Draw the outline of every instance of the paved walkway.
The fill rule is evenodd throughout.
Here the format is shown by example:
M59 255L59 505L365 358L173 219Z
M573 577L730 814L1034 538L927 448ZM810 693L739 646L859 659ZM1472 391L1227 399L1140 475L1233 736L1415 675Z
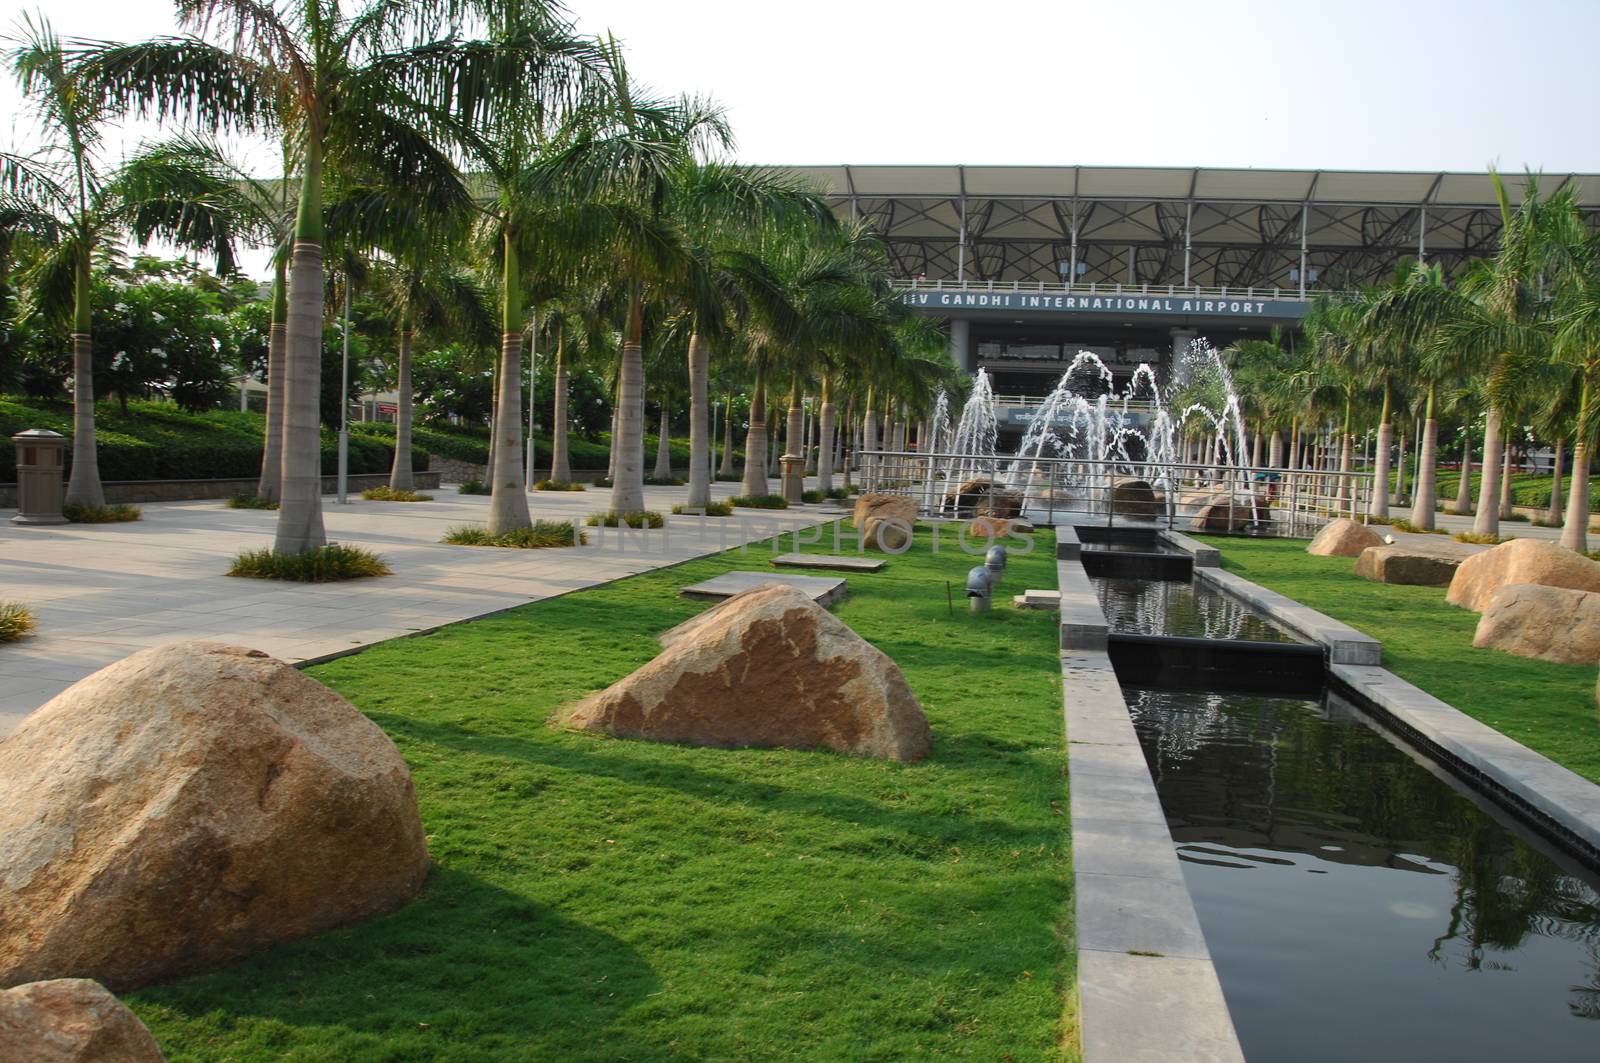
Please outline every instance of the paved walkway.
M231 578L223 574L233 556L243 549L270 546L276 513L227 509L220 500L145 504L141 521L127 524L20 527L9 522L13 511L0 511L0 599L23 601L40 621L33 636L0 647L0 737L25 716L71 683L142 648L189 639L219 640L255 648L291 662L313 660L678 562L837 517L839 510L817 506L787 511L739 511L732 520L669 516L667 528L648 532L589 529L591 545L577 549L507 550L443 545L440 540L447 528L486 521L488 498L460 495L447 486L429 503L325 502L324 517L329 539L375 550L391 562L393 577L334 584L298 584ZM610 492L592 488L584 493L537 492L529 496L535 519L580 519L605 507ZM646 488L647 507L666 513L686 496L686 488ZM716 484L713 495L727 497L737 492L736 484ZM752 557L752 567L765 567L765 559Z

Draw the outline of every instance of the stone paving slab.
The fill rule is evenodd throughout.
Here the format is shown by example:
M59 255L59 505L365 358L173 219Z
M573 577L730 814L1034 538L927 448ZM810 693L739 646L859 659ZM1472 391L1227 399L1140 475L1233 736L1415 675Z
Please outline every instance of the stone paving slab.
M876 572L884 568L886 562L882 559L858 555L824 555L797 553L786 553L773 558L771 562L774 566L813 569L838 570L860 572Z
M680 594L686 597L704 599L725 599L756 587L775 583L787 585L805 593L821 605L829 605L839 600L845 592L846 582L843 578L804 576L753 571L734 571L682 588Z
M1193 904L1180 874L1176 881L1139 874L1090 874L1075 868L1077 941L1079 949L1127 953L1140 952L1205 960L1210 957ZM1131 868L1145 866L1124 854Z
M1090 1063L1244 1063L1244 1057L1214 968L1210 960L1142 956L1089 950L1080 953L1077 970L1080 1007L1079 1023L1083 1058Z
M139 522L104 525L17 526L0 510L0 598L23 601L40 619L34 635L0 647L0 738L27 714L77 680L140 649L192 638L244 644L297 664L339 655L385 639L410 635L712 553L782 532L786 547L791 533L828 519L805 508L718 519L671 516L664 530L636 531L588 528L589 546L562 549L522 550L452 546L439 542L448 528L486 523L489 499L442 489L428 503L324 502L324 519L330 540L372 549L387 558L394 576L335 584L298 584L229 578L223 573L238 551L271 546L277 513L227 509L221 500L145 504ZM580 521L608 505L608 491L529 494L530 508L535 519ZM646 487L646 507L664 513L685 497L687 488ZM739 490L736 484L716 484L713 495L724 498ZM751 547L753 564L771 547Z
M1078 559L1057 560L1057 576L1060 595L1060 647L1064 650L1101 650L1106 646L1109 628L1100 606L1098 596Z

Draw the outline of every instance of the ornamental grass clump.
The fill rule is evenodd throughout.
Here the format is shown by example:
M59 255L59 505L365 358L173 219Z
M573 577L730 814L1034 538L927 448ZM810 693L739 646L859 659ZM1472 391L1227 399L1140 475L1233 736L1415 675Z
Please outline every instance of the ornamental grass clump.
M226 507L232 509L265 510L276 510L280 507L278 502L263 499L253 494L236 494L228 497L225 503Z
M613 528L625 525L630 528L639 528L658 529L664 527L665 519L660 513L653 511L642 511L624 514L620 514L614 511L608 511L590 515L586 520L587 526Z
M741 496L732 497L729 501L733 506L744 508L777 509L788 509L788 503L781 495L764 495L755 497Z
M528 527L515 529L495 537L482 526L463 526L450 529L441 541L454 545L533 549L581 546L587 543L587 536L572 521L550 521L538 520Z
M1496 545L1508 541L1496 535L1467 532L1458 532L1453 537L1454 541L1470 544Z
M576 491L580 492L586 490L585 485L576 482L548 479L544 479L536 482L533 488L537 491L571 492Z
M367 550L330 542L327 546L298 553L278 553L268 549L244 552L237 557L228 571L229 576L302 582L330 582L387 575L393 572L381 557Z
M683 478L665 477L645 476L642 483L647 486L683 486L686 482Z
M32 631L37 625L36 618L29 608L18 602L6 601L0 603L0 643L16 641Z
M489 495L491 491L482 480L473 479L464 482L458 486L458 493L464 495Z
M802 502L809 504L814 504L822 502L826 496L822 491L815 489L810 489L802 491Z
M828 489L825 493L826 497L831 500L842 500L846 499L850 496L851 491L843 487L835 487Z
M702 507L689 507L679 504L673 506L671 512L676 515L702 515L708 517L729 517L733 515L733 507L729 502L720 500L712 500Z
M116 504L99 506L83 505L68 503L63 506L63 514L68 521L75 523L96 524L138 521L142 519L142 513L139 507L126 504Z
M432 496L407 489L397 490L387 485L381 485L364 490L361 497L366 500L388 501L395 502L423 502L432 500Z

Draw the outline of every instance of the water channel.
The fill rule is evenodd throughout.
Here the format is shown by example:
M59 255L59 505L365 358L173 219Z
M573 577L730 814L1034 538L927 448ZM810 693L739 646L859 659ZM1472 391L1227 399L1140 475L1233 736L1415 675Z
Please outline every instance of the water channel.
M1243 1048L1250 1063L1332 1063L1452 1059L1600 1061L1600 880L1455 778L1382 731L1359 708L1328 692L1229 690L1227 681L1174 690L1158 675L1118 662L1119 677ZM1116 638L1167 635L1227 646L1237 662L1297 640L1243 604L1202 583L1119 577L1114 563L1085 544L1086 561Z

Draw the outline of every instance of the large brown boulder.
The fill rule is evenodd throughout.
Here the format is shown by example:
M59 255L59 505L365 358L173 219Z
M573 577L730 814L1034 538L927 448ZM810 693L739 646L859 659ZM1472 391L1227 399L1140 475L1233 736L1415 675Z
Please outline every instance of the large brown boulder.
M164 1063L164 1056L150 1031L131 1011L102 986L90 979L58 979L30 983L0 993L0 1063Z
M925 716L896 663L802 593L779 583L744 591L663 635L664 652L635 672L555 718L557 724L620 736L725 748L748 747L819 748L913 762L926 756L932 739Z
M1030 534L1035 530L1031 522L1019 519L1007 519L988 516L974 517L966 523L964 534L968 539L1002 539L1013 533L1022 534Z
M900 550L909 542L911 530L917 521L918 509L916 501L909 496L878 493L871 493L857 496L852 521L860 534L863 548L874 549Z
M1023 493L987 479L973 478L963 482L945 496L945 505L959 516L990 516L1009 519L1021 516L1024 500Z
M1447 593L1448 602L1479 612L1483 611L1499 587L1514 584L1532 584L1600 592L1600 564L1582 555L1551 542L1529 538L1517 538L1474 555L1460 565Z
M1307 553L1318 556L1338 556L1359 557L1366 548L1385 545L1382 537L1367 526L1350 518L1339 518L1330 522L1322 528L1307 547Z
M427 874L428 858L409 770L385 734L343 698L297 670L258 651L198 641L142 651L81 680L31 715L0 746L0 986L65 977L92 977L115 989L129 988L221 962L393 908L417 893Z
M1600 592L1527 584L1510 584L1496 589L1484 610L1476 630L1473 645L1480 648L1492 648L1522 656L1561 663L1594 665L1600 662Z
M1401 546L1381 545L1367 548L1358 556L1354 569L1356 575L1376 582L1405 585L1442 586L1448 585L1462 560L1458 557L1424 552Z
M1178 511L1180 516L1186 514L1190 516L1190 530L1203 531L1234 531L1242 529L1258 519L1264 521L1269 519L1270 505L1266 496L1234 493L1225 489L1187 492L1180 496Z
M1162 508L1151 485L1145 480L1125 477L1115 479L1110 487L1111 508L1112 514L1143 519L1154 519L1162 514Z

